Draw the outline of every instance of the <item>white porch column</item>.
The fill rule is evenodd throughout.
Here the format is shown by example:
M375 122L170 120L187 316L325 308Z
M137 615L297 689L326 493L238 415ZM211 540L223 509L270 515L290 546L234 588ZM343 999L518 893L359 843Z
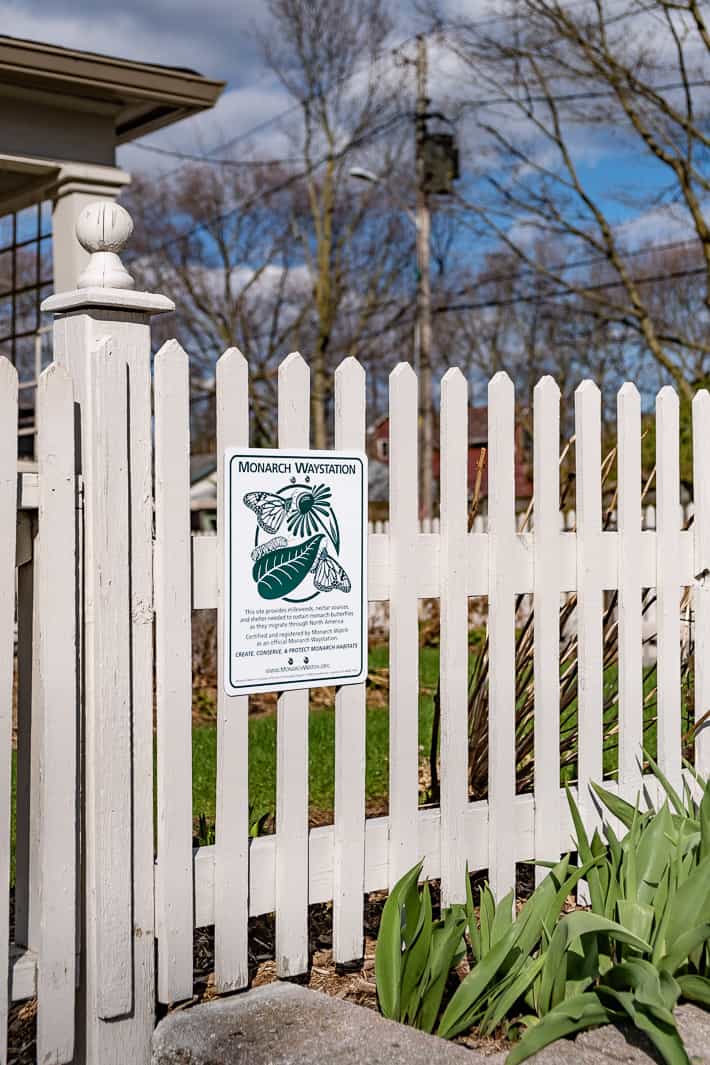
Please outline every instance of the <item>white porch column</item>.
M79 218L77 233L89 260L73 291L49 297L42 309L54 313L54 358L71 372L78 409L79 468L83 481L81 624L83 653L80 728L83 771L81 908L83 916L76 1065L149 1065L155 1006L153 869L153 663L151 359L150 324L151 316L175 308L164 296L136 291L118 256L133 231L130 216L117 204L106 202L90 205Z
M75 288L77 279L88 263L89 254L80 244L76 235L76 226L82 210L89 204L98 200L114 200L132 179L127 172L115 167L72 164L61 167L52 193L53 209L52 227L53 233L53 262L54 290L58 293L68 292Z

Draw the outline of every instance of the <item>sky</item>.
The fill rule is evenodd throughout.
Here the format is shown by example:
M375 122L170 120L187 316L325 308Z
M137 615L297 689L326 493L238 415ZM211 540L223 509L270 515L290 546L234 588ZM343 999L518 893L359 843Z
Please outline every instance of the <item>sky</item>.
M291 102L274 74L263 61L257 35L267 30L270 17L264 0L138 0L124 0L119 4L105 0L0 0L0 25L9 35L136 60L190 68L208 77L228 82L217 107L209 114L193 118L146 138L146 143L202 154L229 138L242 133L284 111ZM422 26L408 4L397 5L398 28L393 36L393 43ZM129 169L159 167L157 160L128 146L120 150L119 163ZM281 132L272 128L253 138L252 148L273 154L286 146Z
M146 139L148 143L200 152L276 114L286 106L285 96L275 77L265 67L253 34L265 28L268 18L263 0L207 0L198 4L191 0L124 0L120 4L101 0L0 0L0 24L5 32L14 36L141 61L190 68L208 77L229 82L214 112L181 123ZM120 150L119 163L130 169L151 167L149 156L128 146Z
M6 34L138 60L194 69L208 77L227 81L226 89L214 110L148 136L143 144L202 155L218 150L221 144L237 136L246 137L230 155L237 158L243 152L257 158L276 158L293 154L283 123L269 121L293 106L283 87L264 61L256 35L268 32L270 18L265 0L128 0L109 0L0 0L0 24ZM607 207L614 223L628 226L634 244L647 238L676 239L685 226L665 210L638 213L630 202L625 207L611 192L623 185L652 189L660 179L657 169L639 166L638 154L625 151L607 131L578 144L579 161L585 181ZM430 51L430 88L434 108L457 86L458 74L451 57L432 44ZM166 159L131 144L119 149L118 163L131 171L157 172L179 166L179 161ZM386 45L395 45L425 27L416 10L415 0L394 0L395 30ZM497 0L445 0L449 13L460 7L469 16L488 17L503 10ZM467 129L459 128L465 158L475 158L477 145L467 145Z
M228 82L224 92L213 112L183 121L144 139L147 144L203 154L236 135L242 134L283 112L292 104L279 80L264 61L258 39L269 27L270 16L264 0L123 0L120 4L107 0L0 0L0 24L2 31L13 36L112 55L128 59L190 68L208 77ZM425 20L416 11L416 0L393 0L390 10L396 24L387 45L395 45L425 28ZM249 140L252 150L267 157L286 153L288 144L282 129L273 125ZM129 169L160 168L160 160L130 146L120 148L119 163ZM433 63L430 78L432 94L436 96L438 84L444 92L452 72L444 67L443 57L439 64ZM493 0L465 0L467 13L489 15L502 7ZM462 0L443 0L445 11L455 11Z

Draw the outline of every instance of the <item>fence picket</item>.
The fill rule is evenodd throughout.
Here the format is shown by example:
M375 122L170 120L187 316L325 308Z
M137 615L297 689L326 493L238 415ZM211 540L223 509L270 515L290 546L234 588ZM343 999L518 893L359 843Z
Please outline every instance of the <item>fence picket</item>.
M466 584L467 557L468 389L466 379L458 368L451 368L441 381L441 567L440 620L441 736L440 758L441 764L441 887L442 907L465 900L466 863L463 842L463 815L468 802L468 602Z
M248 984L249 815L248 744L248 696L229 696L224 689L223 625L227 591L224 586L223 566L217 566L218 635L217 640L218 681L217 706L217 757L215 907L215 982L219 991L237 990ZM217 544L219 560L224 558L225 499L224 478L224 453L227 448L245 446L249 444L248 365L238 348L229 348L218 361L216 371L217 405L217 469L218 479Z
M559 576L560 492L559 485L560 391L553 378L545 375L534 388L534 739L535 855L538 860L558 860L560 851L559 817L558 812L560 781L560 744L559 623L560 585ZM538 884L545 874L544 868L537 866L536 879Z
M575 391L577 559L578 693L578 770L579 804L586 823L593 826L598 820L590 786L591 781L600 782L603 774L603 646L602 624L603 594L601 579L602 539L601 510L601 397L599 389L592 381L586 380Z
M333 953L335 962L341 964L361 957L363 952L365 830L365 684L341 686L336 692L335 719L334 874L333 897ZM335 448L365 450L366 413L365 372L357 360L351 357L342 362L335 373Z
M641 414L640 397L636 386L627 381L622 387L617 396L618 486L618 623L619 665L618 672L619 714L618 777L622 794L631 802L636 800L641 780L640 762L643 738L642 608L641 561L642 506L641 499Z
M7 1065L7 1032L9 981L8 945L9 939L9 905L12 733L13 659L14 628L17 474L18 383L16 370L5 357L0 356L0 1065Z
M389 708L389 882L391 887L420 858L418 836L418 736L419 644L416 583L418 520L417 378L410 364L401 362L390 374L389 468L390 472L390 556L391 578L389 666L390 670Z
M517 547L515 504L514 434L515 400L513 382L505 372L499 372L490 381L488 389L489 502L488 538L489 546L489 701L488 726L489 879L494 894L500 899L515 886L515 855L511 832L506 831L516 791L515 767L516 753L515 708L515 589L510 580L510 559Z
M680 546L679 455L679 413L678 396L669 385L659 391L656 403L657 555L657 716L658 764L674 787L681 790L680 647L680 581L678 571L678 561Z
M15 895L15 943L30 947L31 865L33 861L31 842L32 829L31 806L36 803L39 789L32 781L33 639L33 628L35 624L35 545L37 541L36 517L26 511L21 511L18 516L24 526L28 541L28 558L17 570L17 727L16 796ZM22 527L18 520L18 534Z
M276 951L277 973L280 977L294 976L308 969L309 828L308 823L308 754L309 690L303 689L279 694L277 708L276 876ZM307 448L309 444L309 368L299 353L291 353L280 365L278 375L278 439L280 448Z
M189 366L187 356L177 341L167 341L155 356L155 561L157 777L157 851L156 928L158 943L158 998L168 1004L193 995L192 810L192 698L190 551L190 513Z
M693 533L694 541L694 561L693 572L695 576L693 589L695 621L695 643L694 712L696 723L710 710L710 472L710 393L705 388L695 395L692 406L694 511ZM699 730L695 740L696 767L702 776L710 776L710 723L706 722Z
M73 1061L76 930L76 746L78 703L76 625L76 584L77 566L75 524L76 514L74 436L74 401L72 381L67 371L54 362L40 376L37 401L38 407L39 522L45 529L37 562L39 609L42 625L40 645L40 668L43 690L52 696L43 715L39 749L39 819L40 827L39 872L41 912L37 981L37 1060L61 1065Z

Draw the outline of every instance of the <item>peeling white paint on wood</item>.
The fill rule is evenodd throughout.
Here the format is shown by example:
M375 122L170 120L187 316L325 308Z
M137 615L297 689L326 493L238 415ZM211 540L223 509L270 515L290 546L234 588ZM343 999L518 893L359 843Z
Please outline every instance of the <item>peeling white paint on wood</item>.
M158 941L158 999L167 1004L193 996L192 798L192 708L189 465L190 449L189 366L186 354L176 341L168 341L156 355L154 374L155 404L155 553L157 812L157 844L159 876L156 880L156 933Z
M248 696L227 696L223 680L224 660L221 634L227 593L223 586L223 572L221 566L216 576L218 620L217 656L218 668L217 723L216 871L215 907L215 978L218 991L229 991L245 987L248 982L248 946L247 925L249 877L248 824ZM225 525L223 456L227 448L249 445L248 386L248 367L244 356L234 347L222 354L217 364L216 383L217 389L218 518L217 539L220 560L224 557L223 536Z
M131 791L131 694L128 451L127 365L109 338L95 348L90 366L91 410L89 446L92 453L92 476L87 488L87 515L93 547L94 579L87 594L86 611L91 651L89 683L97 712L87 732L87 753L95 783L87 818L93 822L94 854L89 881L96 900L97 987L96 998L98 1016L105 1021L130 1013L133 1002L132 828L130 803L125 802Z
M42 623L39 644L42 687L47 699L40 734L33 737L39 748L39 864L40 930L37 976L37 1061L62 1065L73 1061L76 933L76 816L78 685L76 648L76 592L77 564L75 526L76 517L73 386L67 371L56 363L49 366L39 378L38 399L39 524L45 529L37 559L39 617Z

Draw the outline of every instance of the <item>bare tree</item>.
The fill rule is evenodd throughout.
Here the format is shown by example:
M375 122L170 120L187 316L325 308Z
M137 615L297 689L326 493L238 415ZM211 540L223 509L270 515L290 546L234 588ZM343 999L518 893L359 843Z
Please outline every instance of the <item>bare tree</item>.
M634 339L686 396L710 370L710 341L707 328L710 303L710 232L704 210L709 190L710 100L707 89L710 45L705 9L694 0L598 0L582 5L550 0L515 0L497 21L462 18L446 33L449 45L472 76L467 100L462 101L462 114L470 114L478 150L487 160L461 207L523 265L551 283L555 294L575 302L577 311ZM632 206L661 221L675 211L689 234L682 267L672 271L675 280L698 278L704 295L695 315L667 315L657 292L670 274L669 265L639 258L624 228L613 220ZM615 211L613 203L617 190L581 163L587 143L602 136L652 168L660 180L619 191ZM541 240L563 251L552 263L535 255L534 248ZM588 265L599 264L595 279Z
M257 443L272 443L275 438L274 410L277 366L307 310L303 276L293 258L289 236L290 204L284 191L285 175L280 168L252 166L231 167L194 165L183 169L169 180L156 183L147 178L136 178L127 195L131 212L137 220L132 269L140 283L169 293L176 303L176 314L157 321L157 338L176 334L191 355L192 398L196 408L213 397L215 361L227 347L238 346L250 363L252 434ZM197 418L202 424L204 436L209 437L209 424L199 407Z
M292 214L292 228L312 286L312 313L300 332L310 344L310 361L313 368L312 391L313 440L316 448L327 445L327 414L332 388L330 371L336 360L359 346L357 339L382 309L382 296L391 297L411 249L410 235L395 214L377 209L382 193L375 187L354 189L348 177L355 155L389 135L378 163L387 174L393 173L401 143L394 135L402 117L387 66L381 66L382 50L391 27L385 0L269 0L273 29L262 42L266 59L300 109L300 122L291 134L302 161L303 184L294 186L294 196L303 200Z
M168 292L176 301L176 314L157 320L156 339L176 334L191 355L193 418L193 438L208 446L214 441L214 368L217 357L230 345L242 349L250 365L252 438L256 444L276 444L276 391L278 363L295 346L307 354L317 348L322 322L314 303L314 279L318 271L303 250L312 217L308 187L300 170L244 165L195 165L156 185L148 178L136 179L126 199L137 223L131 270L142 285ZM334 274L329 277L331 301L326 370L327 386L319 408L325 425L332 400L329 370L348 353L357 356L377 380L396 359L398 342L411 327L408 303L412 296L405 269L413 261L408 224L391 207L382 188L366 194L366 203L345 194L332 219Z

